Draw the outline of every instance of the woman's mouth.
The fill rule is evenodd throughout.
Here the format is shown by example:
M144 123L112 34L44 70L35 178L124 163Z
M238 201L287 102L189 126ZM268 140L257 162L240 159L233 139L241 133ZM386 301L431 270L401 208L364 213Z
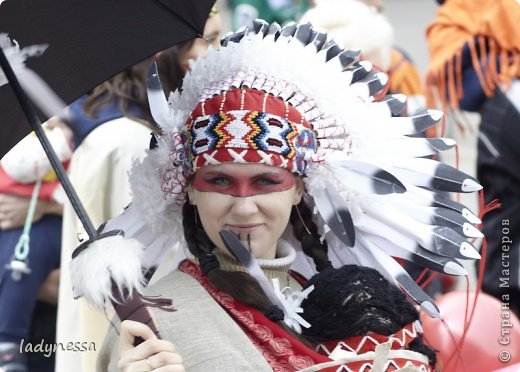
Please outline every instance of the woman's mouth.
M225 227L226 228L231 231L237 235L249 234L251 233L263 225L263 224L258 223L260 224L226 224Z

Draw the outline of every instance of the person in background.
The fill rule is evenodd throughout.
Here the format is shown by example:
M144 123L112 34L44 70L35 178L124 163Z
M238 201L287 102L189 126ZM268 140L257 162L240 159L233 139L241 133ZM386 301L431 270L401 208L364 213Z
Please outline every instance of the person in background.
M283 25L291 21L298 21L305 12L312 6L313 0L231 0L230 4L232 11L232 17L233 29L236 30L242 27L251 25L253 20L260 18L270 22L276 22Z
M426 32L430 56L430 63L427 73L428 99L431 105L440 106L450 111L459 109L480 114L477 156L477 177L484 187L484 197L481 214L488 208L483 207L496 199L501 206L485 213L482 219L482 229L487 241L486 265L483 274L482 290L502 300L506 298L510 307L519 315L520 291L520 191L520 31L518 24L520 17L520 4L514 0L484 0L477 2L469 0L442 0L435 19Z
M76 134L81 134L83 141L77 144L70 165L70 179L95 227L118 214L130 201L130 192L127 173L134 161L143 157L150 144L150 134L157 131L149 111L146 89L146 80L151 59L135 66L94 89L91 93L72 105L71 110L75 118L73 129ZM94 344L98 351L108 326L107 314L96 311L82 300L73 301L68 269L71 253L78 243L87 237L70 204L65 203L62 243L62 266L58 317L57 340L65 345L69 342L85 342L89 345ZM221 31L221 20L215 7L210 14L204 32L204 38L184 43L159 53L156 57L159 70L169 77L169 88L176 88L180 86L181 80L189 66L189 60L203 54L209 45L217 46ZM57 350L56 372L68 372L72 366L81 371L94 371L97 352L70 352Z
M93 225L97 227L107 218L118 213L128 202L129 192L125 175L133 160L143 156L153 130L153 121L148 110L145 87L147 70L150 60L146 60L97 87L89 94L76 101L69 107L70 125L74 133L75 147L69 169L69 177ZM85 234L82 226L70 203L65 203L63 217L62 248L62 266L60 278L60 292L57 331L57 341L65 345L69 342L89 341L94 342L98 341L97 332L105 332L107 322L103 313L99 314L80 303L73 300L68 278L68 263L72 249ZM68 352L57 349L56 370L69 370L72 365L86 365L80 359L88 359L89 353Z
M27 354L20 351L22 343L39 343L43 337L49 342L53 342L55 335L55 325L61 243L61 216L65 195L36 136L32 133L22 140L1 159L0 164L0 336L0 369L8 372L15 371L21 372L34 371L51 372L54 368L54 358L40 358L34 353ZM68 128L51 119L46 124L47 135L62 162L66 164L71 155L71 134ZM45 320L51 322L51 327L43 325ZM34 207L30 210L29 205L34 197ZM29 210L31 215L26 218Z
M412 115L426 106L419 73L408 54L401 48L395 46L394 37L394 29L383 12L383 0L316 0L315 5L302 16L302 20L311 22L315 27L320 28L328 32L331 38L336 40L346 47L353 48L358 48L362 50L364 59L371 62L379 69L387 73L389 77L389 93L401 93L407 95L407 114Z

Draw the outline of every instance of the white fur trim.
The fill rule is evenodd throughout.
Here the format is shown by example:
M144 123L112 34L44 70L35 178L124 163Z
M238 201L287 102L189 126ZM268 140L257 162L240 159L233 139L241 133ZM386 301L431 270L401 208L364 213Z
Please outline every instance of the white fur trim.
M143 278L141 272L141 257L144 247L134 239L125 239L121 236L110 236L93 242L75 258L71 262L70 266L71 278L75 296L84 296L86 300L97 308L102 309L110 302L116 300L112 291L112 281L116 282L120 293L124 289L130 292L135 289L140 293L143 287Z
M135 162L130 173L130 180L133 197L132 206L138 213L148 224L154 232L167 234L173 237L178 241L184 241L181 218L181 206L171 202L164 194L161 189L163 175L170 164L169 149L166 137L158 138L159 145L158 149L149 151L148 156L144 158L141 162Z

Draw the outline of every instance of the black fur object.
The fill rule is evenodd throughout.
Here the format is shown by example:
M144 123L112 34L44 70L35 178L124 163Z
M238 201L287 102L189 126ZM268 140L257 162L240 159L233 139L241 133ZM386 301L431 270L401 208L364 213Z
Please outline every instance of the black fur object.
M302 334L315 342L341 340L356 336L374 333L388 336L397 332L405 326L420 318L418 312L401 290L387 280L375 269L354 265L346 265L337 269L329 268L315 275L306 283L305 289L313 284L315 288L302 303L304 319L310 323L312 327L302 330ZM436 353L422 342L422 337L419 337L409 345L409 349L426 355L429 359L431 367L436 365Z

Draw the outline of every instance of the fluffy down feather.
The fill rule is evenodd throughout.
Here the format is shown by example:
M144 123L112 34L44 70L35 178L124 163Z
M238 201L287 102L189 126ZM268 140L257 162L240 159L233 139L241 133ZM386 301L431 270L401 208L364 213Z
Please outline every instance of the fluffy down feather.
M99 309L105 308L110 301L121 302L123 298L123 290L130 292L135 289L140 292L144 285L141 270L141 258L144 248L140 243L133 239L126 239L120 235L108 237L94 241L70 263L71 278L75 297L83 296L91 304ZM112 286L113 282L117 283L117 291L113 291Z

